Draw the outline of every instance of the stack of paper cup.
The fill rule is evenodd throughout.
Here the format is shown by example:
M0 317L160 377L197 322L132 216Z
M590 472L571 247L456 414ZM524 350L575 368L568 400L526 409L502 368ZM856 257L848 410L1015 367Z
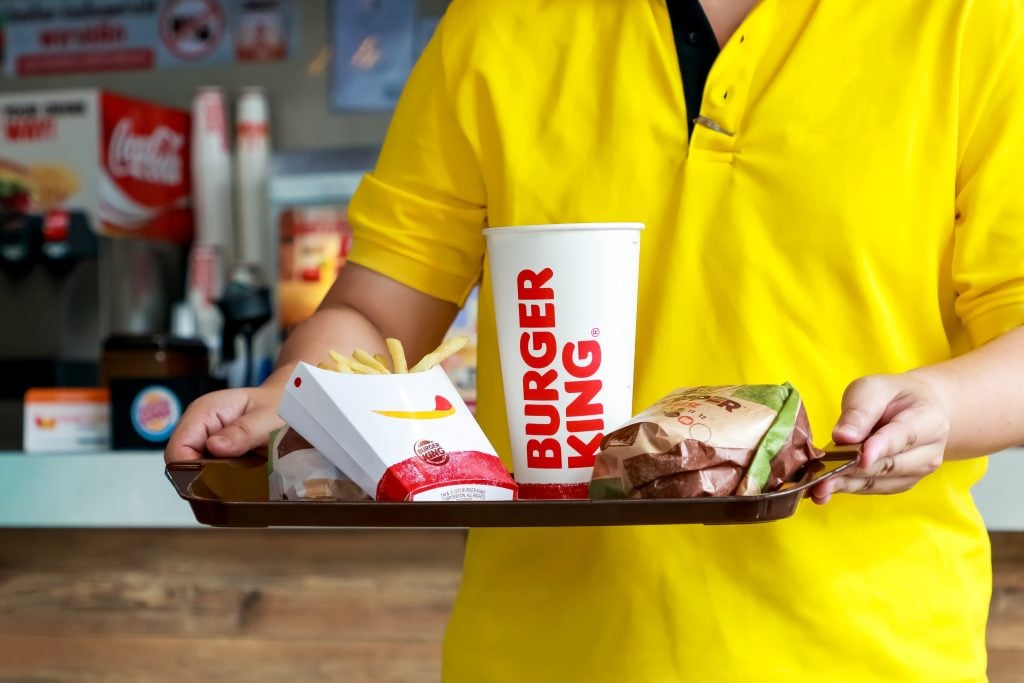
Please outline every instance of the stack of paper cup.
M220 250L225 261L229 262L232 255L233 215L231 197L231 165L225 107L225 99L222 91L215 87L203 87L197 93L193 102L191 157L194 204L196 228L196 244L215 247Z
M196 229L194 245L190 254L187 299L194 311L199 335L211 350L211 363L216 373L219 366L222 320L215 303L222 294L226 281L226 271L232 251L231 246L234 229L231 193L231 163L227 134L224 95L218 87L204 87L198 91L193 101L191 161L194 212Z
M243 90L237 104L237 149L236 158L238 201L238 260L239 264L258 265L265 272L270 271L266 262L269 251L267 213L267 187L269 175L270 153L267 100L262 89L257 87L248 87Z
M631 418L640 236L642 223L597 223L491 228L485 230L497 322L501 365L515 477L521 498L587 498L594 461L605 433Z

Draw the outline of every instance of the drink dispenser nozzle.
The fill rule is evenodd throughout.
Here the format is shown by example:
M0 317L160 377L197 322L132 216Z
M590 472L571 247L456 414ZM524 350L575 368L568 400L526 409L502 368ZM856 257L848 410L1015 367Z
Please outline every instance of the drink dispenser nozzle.
M232 280L227 286L217 304L223 316L222 361L229 362L235 359L235 340L238 335L242 335L245 348L245 381L250 387L256 383L256 370L253 339L258 330L272 318L272 313L269 289L249 281Z

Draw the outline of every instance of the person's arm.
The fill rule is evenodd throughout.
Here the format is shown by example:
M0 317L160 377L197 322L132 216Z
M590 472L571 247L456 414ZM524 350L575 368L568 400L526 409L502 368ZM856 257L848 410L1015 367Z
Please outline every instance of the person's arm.
M459 4L448 9L414 68L400 98L374 170L364 176L346 211L353 230L353 247L339 278L316 313L293 331L281 353L277 369L262 387L218 392L200 398L186 411L164 454L167 460L239 455L265 444L269 432L283 424L276 414L283 388L297 361L326 361L330 348L347 354L356 348L385 353L384 337L400 338L411 361L436 346L482 274L485 247L482 229L487 223L487 195L481 163L482 138L493 130L479 115L476 77L465 77L473 63L469 56L478 34L472 6Z
M202 458L206 454L224 457L241 455L266 443L269 432L283 424L276 414L285 384L296 364L301 361L313 363L327 358L330 349L349 354L355 347L386 354L385 337L401 339L410 359L417 359L440 343L458 310L455 304L429 296L369 269L350 263L343 270L316 313L296 328L283 346L276 370L260 387L217 392L201 397L188 407L165 452L166 461Z
M900 374L867 376L852 383L844 395L841 415L833 432L833 439L840 444L863 443L861 468L851 474L817 486L811 494L817 502L824 503L836 492L863 493L895 493L907 490L940 466L944 460L978 457L1024 443L1024 378L1016 374L1024 368L1024 328L1017 328L960 357Z
M290 371L298 361L327 358L327 350L333 349L349 355L355 347L387 356L384 338L393 337L402 340L409 359L417 359L437 346L459 311L455 304L429 296L358 264L351 264L345 267L315 314L295 329L282 349L278 361L278 369Z

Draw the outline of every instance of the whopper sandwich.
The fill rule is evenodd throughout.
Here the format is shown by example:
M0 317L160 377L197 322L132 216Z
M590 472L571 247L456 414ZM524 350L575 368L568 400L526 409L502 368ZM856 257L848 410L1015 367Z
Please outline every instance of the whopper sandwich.
M779 385L700 386L677 389L620 427L605 436L596 459L590 488L591 498L664 498L710 496L755 495L776 490L810 460L822 457L823 453L814 446L805 407L797 390L787 383Z

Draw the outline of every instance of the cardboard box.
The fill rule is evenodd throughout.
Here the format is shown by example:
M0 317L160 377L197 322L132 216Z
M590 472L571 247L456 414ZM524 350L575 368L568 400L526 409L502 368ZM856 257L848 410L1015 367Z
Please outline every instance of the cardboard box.
M107 389L75 388L35 388L26 392L24 400L23 449L28 453L87 452L98 452L110 449L110 398Z
M515 483L444 371L439 366L422 373L379 375L342 374L300 363L290 378L279 409L281 418L376 500L399 501L514 500L518 494Z

